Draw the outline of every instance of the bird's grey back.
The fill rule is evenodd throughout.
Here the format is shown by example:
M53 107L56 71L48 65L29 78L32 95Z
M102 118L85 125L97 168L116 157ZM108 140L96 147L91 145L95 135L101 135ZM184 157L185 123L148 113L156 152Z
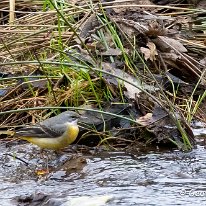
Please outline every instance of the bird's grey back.
M64 133L67 128L67 124L65 123L73 121L72 117L77 116L77 113L72 111L65 111L67 112L62 112L62 113L58 115L45 120L39 123L43 130L44 128L47 129L48 129L55 133L60 135Z

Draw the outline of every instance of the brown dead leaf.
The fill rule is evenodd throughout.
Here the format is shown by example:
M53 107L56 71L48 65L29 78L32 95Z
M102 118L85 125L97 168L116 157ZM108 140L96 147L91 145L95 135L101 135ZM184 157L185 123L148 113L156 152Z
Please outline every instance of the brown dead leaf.
M152 61L156 60L156 57L154 56L158 55L156 48L156 45L152 42L148 42L147 45L150 49L150 60Z
M187 52L187 50L183 45L182 43L181 43L177 40L167 37L163 36L159 36L158 38L152 40L156 45L162 52L167 52L172 50L176 50L182 53Z
M110 64L108 63L102 63L103 69L104 70L108 72L124 79L124 80L118 78L111 75L103 75L103 76L107 83L115 85L118 89L120 83L121 84L125 86L123 87L127 88L124 91L125 96L130 99L136 99L137 96L138 98L140 94L143 89L149 91L154 91L158 90L158 88L142 83L140 79L136 76L134 76L121 70L116 68ZM124 81L125 80L127 81Z
M140 80L126 73L125 73L123 77L124 78L128 81L136 85L137 87L134 86L127 82L124 82L124 85L126 88L128 90L123 93L129 98L132 99L134 99L140 95L138 94L142 91L136 87L142 88L142 85Z
M152 119L152 113L148 113L144 116L140 117L137 119L136 120L137 123L143 126L146 126L152 123L153 122Z
M142 47L141 46L140 50L144 55L145 60L147 61L150 57L150 50L148 48Z
M146 60L150 59L152 61L156 60L156 57L154 56L158 55L156 48L156 45L152 42L148 42L147 45L149 48L150 49L143 47L140 48L141 52L144 54L145 61Z
M140 117L137 119L136 120L137 123L143 126L147 126L160 120L166 117L167 115L168 117L168 113L165 110L158 106L155 106L153 112L154 113L148 113L145 115L141 117ZM167 125L167 122L165 122L165 125Z
M85 158L81 156L72 156L71 159L70 159L63 164L65 165L60 166L57 170L57 171L62 170L67 172L68 173L75 173L73 172L77 173L81 172L85 166L86 166L87 162Z

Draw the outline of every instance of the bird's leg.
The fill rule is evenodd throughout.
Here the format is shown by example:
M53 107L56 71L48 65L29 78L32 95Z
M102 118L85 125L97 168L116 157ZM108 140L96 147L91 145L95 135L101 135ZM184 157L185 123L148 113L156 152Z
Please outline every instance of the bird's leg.
M44 155L45 151L43 148L40 148L40 158L43 159L44 159Z

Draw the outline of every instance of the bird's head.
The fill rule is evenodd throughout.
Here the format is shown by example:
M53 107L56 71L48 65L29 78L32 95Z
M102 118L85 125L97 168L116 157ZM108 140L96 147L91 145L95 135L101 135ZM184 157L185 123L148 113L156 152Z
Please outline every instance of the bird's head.
M63 116L66 122L71 123L77 123L81 116L77 113L73 111L67 111L60 114L64 115Z

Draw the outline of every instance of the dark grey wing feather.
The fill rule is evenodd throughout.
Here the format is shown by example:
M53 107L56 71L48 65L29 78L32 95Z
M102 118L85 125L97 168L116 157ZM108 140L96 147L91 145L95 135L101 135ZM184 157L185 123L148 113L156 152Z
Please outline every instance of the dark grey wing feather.
M36 126L27 127L20 129L15 132L15 136L20 137L31 137L48 138L48 137L53 138L58 137L59 135L58 133L48 128L43 125L40 125Z

